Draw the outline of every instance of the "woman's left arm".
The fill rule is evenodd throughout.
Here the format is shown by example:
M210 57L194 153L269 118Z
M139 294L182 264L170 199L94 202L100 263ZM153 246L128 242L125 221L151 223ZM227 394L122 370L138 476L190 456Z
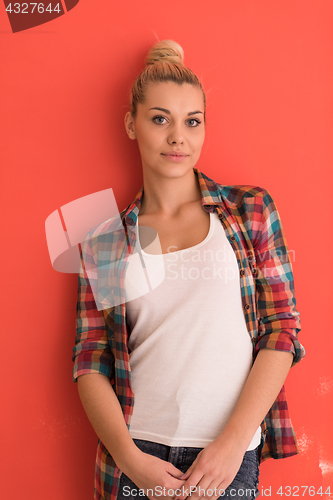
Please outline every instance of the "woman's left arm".
M216 500L232 482L239 469L246 451L257 429L275 400L287 376L293 360L293 353L267 349L261 349L257 356L237 404L231 416L221 434L201 451L182 479L187 480L183 488L184 494L176 497L183 500L191 493L191 500L196 500L201 497ZM213 490L214 494L209 496L206 490Z

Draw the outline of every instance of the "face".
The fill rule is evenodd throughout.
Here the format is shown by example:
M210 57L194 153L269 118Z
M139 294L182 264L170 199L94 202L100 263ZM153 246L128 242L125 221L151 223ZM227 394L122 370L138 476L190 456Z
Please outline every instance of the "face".
M164 176L171 177L183 175L193 168L199 159L205 136L204 111L204 103L203 94L201 89L186 83L179 86L173 82L164 82L155 84L150 83L146 95L146 102L138 105L137 115L134 121L129 111L125 117L125 127L130 138L137 140L141 156L144 175L149 175L150 172ZM174 152L184 156L176 157L170 153Z

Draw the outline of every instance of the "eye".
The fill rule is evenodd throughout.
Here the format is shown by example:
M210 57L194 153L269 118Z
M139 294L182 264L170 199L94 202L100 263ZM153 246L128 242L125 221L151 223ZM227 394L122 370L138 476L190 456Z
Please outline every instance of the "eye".
M157 119L163 119L164 121L165 117L158 115L159 116L155 116L152 120L153 122L159 124L164 124L160 122L158 122L154 121Z
M191 119L187 121L191 122L195 122L197 124L192 126L190 127L192 128L196 128L194 127L200 126L198 125L202 122L200 120L196 119Z

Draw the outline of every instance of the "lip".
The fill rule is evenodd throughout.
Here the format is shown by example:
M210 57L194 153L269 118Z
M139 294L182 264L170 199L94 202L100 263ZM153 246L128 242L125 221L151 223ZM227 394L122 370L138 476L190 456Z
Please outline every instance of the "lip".
M188 156L189 155L185 155L165 154L161 154L164 156L170 161L175 162L181 162L185 160Z
M167 156L177 156L184 157L188 156L187 154L181 151L169 151L165 153L162 153L162 155Z

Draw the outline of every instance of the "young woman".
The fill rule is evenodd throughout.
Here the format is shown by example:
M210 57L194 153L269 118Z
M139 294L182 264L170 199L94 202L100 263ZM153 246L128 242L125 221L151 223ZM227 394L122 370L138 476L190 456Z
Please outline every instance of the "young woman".
M90 231L82 250L82 269L80 274L73 379L78 382L79 395L88 417L99 438L96 461L94 499L121 500L147 494L148 498L211 498L256 498L258 494L259 462L268 458L283 458L299 453L290 418L283 385L290 367L302 359L305 352L297 337L300 325L294 294L292 269L284 233L277 209L268 191L260 187L244 185L227 186L217 183L195 168L205 139L205 95L200 81L183 63L183 50L176 42L165 39L152 47L146 59L146 67L133 84L130 110L125 117L125 125L129 138L137 141L142 161L143 185L132 203L120 214ZM108 258L119 278L107 292L116 301L104 300L107 295L99 290L101 308L96 306L96 277L101 271L87 272L87 265L106 266ZM141 273L131 257L139 254L146 273ZM120 249L127 255L116 264L111 262ZM131 297L131 282L141 292ZM159 236L153 240L149 228Z

